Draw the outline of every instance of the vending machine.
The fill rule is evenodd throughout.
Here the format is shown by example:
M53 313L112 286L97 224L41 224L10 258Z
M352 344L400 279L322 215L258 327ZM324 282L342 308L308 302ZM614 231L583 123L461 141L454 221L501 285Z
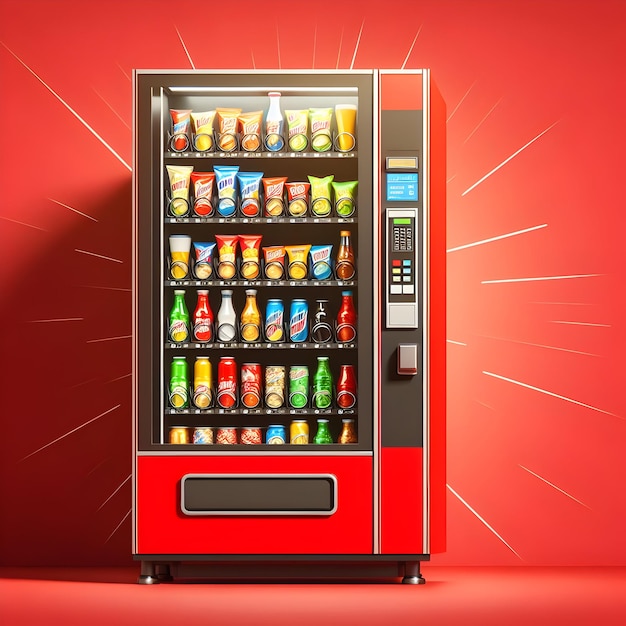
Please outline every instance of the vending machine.
M180 577L302 576L397 577L408 583L422 583L420 563L445 548L445 106L428 70L270 71L138 71L134 71L133 436L133 555L142 564L139 582L148 584Z

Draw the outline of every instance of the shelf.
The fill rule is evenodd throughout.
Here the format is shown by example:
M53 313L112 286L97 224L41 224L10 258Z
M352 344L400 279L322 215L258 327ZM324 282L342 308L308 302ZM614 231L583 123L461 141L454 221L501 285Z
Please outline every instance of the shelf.
M357 281L353 280L328 280L324 281L314 280L270 280L266 279L258 280L245 280L241 279L229 280L218 279L214 280L184 279L177 280L169 279L165 281L165 286L178 288L183 287L209 287L213 286L222 287L246 287L250 288L257 287L348 287L352 288L357 286Z
M257 224L261 225L270 224L353 224L357 222L357 217L317 217L313 216L297 217L292 216L270 217L165 217L165 224Z
M331 151L325 152L268 152L270 151L250 152L239 151L231 152L222 152L218 151L210 152L200 152L194 151L178 152L166 151L163 158L170 159L246 159L250 160L263 159L280 159L284 160L295 159L356 159L358 154L356 151L344 153Z
M186 409L181 409L165 408L166 415L187 416L221 415L228 416L251 416L255 417L262 416L291 416L298 418L302 416L315 417L330 417L334 416L349 417L353 417L357 415L358 411L356 407L349 409L340 409L336 408L328 409L302 408L300 409L288 407L283 407L275 409L263 407L251 409L239 407L231 409L225 409L218 407L203 409L192 408Z
M210 342L192 342L181 343L165 342L165 349L181 350L192 349L226 350L237 349L264 350L328 350L339 349L348 350L357 348L357 343L325 343L303 342L296 343L284 342L257 342L253 343L237 342Z

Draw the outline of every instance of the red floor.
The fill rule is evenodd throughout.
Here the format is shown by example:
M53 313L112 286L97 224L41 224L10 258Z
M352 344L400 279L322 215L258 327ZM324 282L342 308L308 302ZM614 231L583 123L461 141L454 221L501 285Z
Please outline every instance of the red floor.
M413 587L394 583L308 583L296 582L262 583L176 583L142 586L136 584L137 569L52 569L0 568L0 624L8 626L36 625L69 626L181 625L310 626L383 626L404 625L445 626L449 625L504 626L614 626L626 624L626 568L535 568L439 567L424 565L422 571L428 583Z

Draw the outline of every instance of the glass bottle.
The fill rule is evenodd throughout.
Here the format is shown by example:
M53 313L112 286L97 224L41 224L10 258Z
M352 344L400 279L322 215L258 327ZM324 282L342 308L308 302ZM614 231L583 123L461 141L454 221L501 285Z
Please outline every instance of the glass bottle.
M331 408L333 391L333 380L329 362L329 357L325 356L321 356L317 358L318 363L316 372L314 376L313 387L313 402L314 408L321 409L326 409Z
M344 444L357 443L357 437L356 433L354 429L354 419L343 418L342 421L342 430L337 443Z
M357 395L356 394L357 388L356 381L356 377L353 365L341 365L340 370L339 379L337 385L337 393L336 400L338 408L343 409L348 409L353 408L356 404Z
M168 336L170 340L176 343L182 343L188 340L189 336L189 313L184 298L185 294L185 290L174 290L174 302L169 314Z
M351 231L340 231L340 245L337 253L335 271L338 280L351 280L355 275L356 271L355 262L355 258L351 240Z
M221 294L222 298L220 308L217 317L217 339L221 342L233 342L236 338L236 316L232 301L233 290L222 290Z
M256 299L257 290L249 288L246 292L246 303L241 315L241 337L244 342L254 342L259 341L261 334L261 318Z
M209 290L198 290L197 295L197 302L193 317L193 335L195 340L201 342L210 342L214 340L213 333L214 316L208 298Z
M282 150L284 143L284 137L283 133L284 119L280 107L280 101L281 93L275 91L268 93L270 103L267 115L265 121L265 141L267 150L274 152Z
M317 419L317 431L314 440L314 444L332 444L333 442L328 426L328 419Z
M344 343L352 342L356 339L357 331L357 316L354 304L352 291L342 291L342 302L337 316L336 325L337 342Z

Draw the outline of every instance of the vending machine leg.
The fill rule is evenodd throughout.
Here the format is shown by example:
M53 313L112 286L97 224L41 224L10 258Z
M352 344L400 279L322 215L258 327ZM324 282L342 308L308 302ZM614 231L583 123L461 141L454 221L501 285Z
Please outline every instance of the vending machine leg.
M404 576L402 580L402 584L425 584L426 580L422 575L420 571L420 561L411 561L409 562L404 562Z
M139 584L150 585L159 583L159 580L155 572L155 564L150 561L141 561L141 572L137 582Z

